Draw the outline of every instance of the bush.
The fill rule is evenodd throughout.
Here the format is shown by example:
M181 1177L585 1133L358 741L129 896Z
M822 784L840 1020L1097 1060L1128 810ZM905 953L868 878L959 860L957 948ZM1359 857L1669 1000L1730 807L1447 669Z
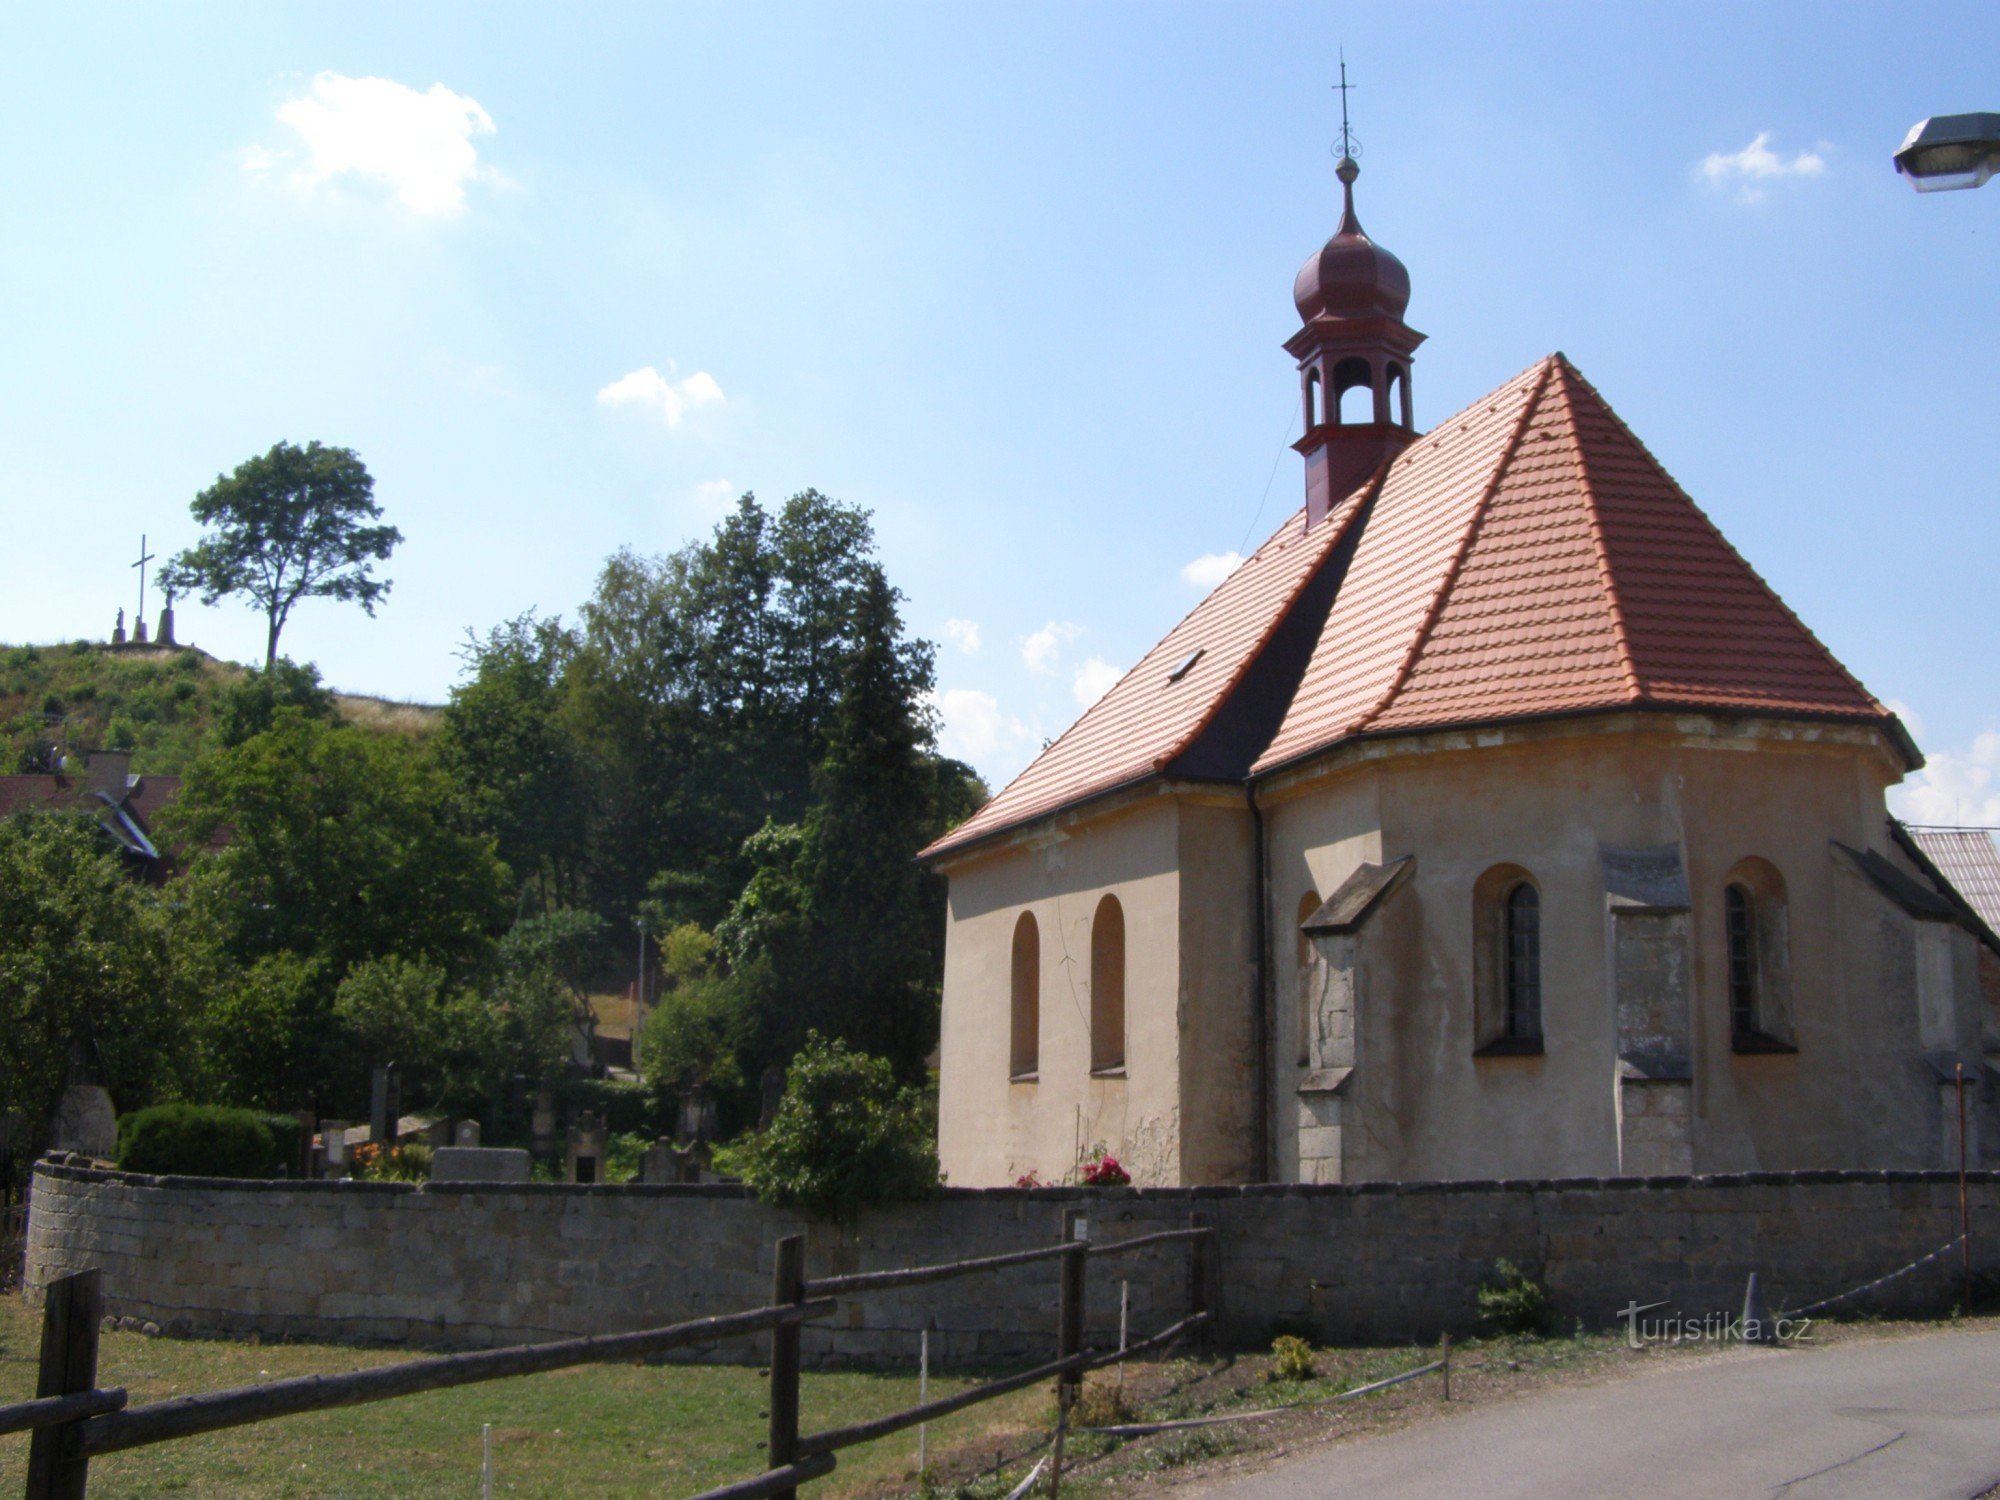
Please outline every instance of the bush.
M368 1142L356 1147L351 1156L352 1171L356 1178L364 1180L415 1182L427 1180L431 1172L433 1155L430 1147L418 1141L399 1145L391 1144L385 1149L380 1143Z
M1290 1335L1280 1335L1273 1342L1269 1378L1274 1381L1301 1382L1314 1379L1318 1373L1311 1345L1303 1338Z
M293 1175L300 1144L299 1124L294 1118L220 1106L169 1104L140 1110L119 1118L115 1163L122 1170L152 1174L274 1179Z
M1477 1303L1481 1322L1497 1333L1521 1335L1545 1333L1552 1326L1553 1314L1545 1289L1509 1261L1502 1259L1496 1262L1493 1273L1477 1292Z
M931 1197L940 1186L933 1103L915 1088L897 1088L891 1064L811 1032L789 1069L785 1091L768 1131L717 1151L717 1166L748 1181L762 1201L825 1218L848 1219L866 1205Z

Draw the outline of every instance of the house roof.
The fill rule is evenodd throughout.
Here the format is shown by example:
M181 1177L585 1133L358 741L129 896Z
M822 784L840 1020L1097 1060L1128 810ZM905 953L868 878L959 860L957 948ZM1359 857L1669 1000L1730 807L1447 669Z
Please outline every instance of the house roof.
M1921 763L1893 716L1855 680L1753 571L1571 364L1559 353L1543 360L1419 438L1310 530L1296 513L1089 711L971 819L924 852L936 856L1154 776L1240 781L1273 772L1360 737L1625 708L1670 708L1874 722L1888 730L1912 765ZM1203 654L1178 682L1167 673L1197 649Z
M2000 947L2000 853L1988 829L1898 824L1893 829L1898 841L1949 895L1956 897L1984 929L1981 935L1992 946Z
M151 821L180 791L180 776L128 775L121 798L91 786L88 777L60 773L0 776L0 818L16 812L72 807L96 812L100 823L121 846L143 859L157 861L161 856L151 837Z

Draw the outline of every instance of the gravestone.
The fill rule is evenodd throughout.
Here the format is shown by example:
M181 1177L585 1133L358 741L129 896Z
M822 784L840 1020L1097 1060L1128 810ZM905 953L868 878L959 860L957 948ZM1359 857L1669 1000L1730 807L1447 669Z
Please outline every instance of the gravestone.
M392 1064L374 1069L371 1095L370 1122L370 1140L377 1143L394 1144L400 1120L400 1082L396 1065Z
M51 1149L77 1152L96 1158L111 1158L115 1152L117 1136L116 1113L107 1090L97 1084L71 1083L65 1087L51 1122L49 1142Z
M531 1158L527 1150L508 1148L489 1148L455 1146L438 1148L433 1155L430 1179L435 1182L528 1182L531 1177Z
M466 1119L458 1122L451 1145L457 1148L478 1148L481 1143L481 1126L477 1120Z
M602 1116L586 1113L578 1117L577 1123L568 1128L566 1142L566 1180L572 1183L588 1184L603 1182L608 1135Z

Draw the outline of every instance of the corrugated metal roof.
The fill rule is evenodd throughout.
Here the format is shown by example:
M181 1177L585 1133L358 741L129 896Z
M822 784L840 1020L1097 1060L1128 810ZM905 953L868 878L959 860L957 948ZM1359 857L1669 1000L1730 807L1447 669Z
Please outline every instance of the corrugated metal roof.
M2000 853L1989 830L1974 828L1931 827L1904 825L1904 830L1938 871L1993 932L2000 932Z
M1107 695L980 812L925 854L941 853L1154 774L1166 774L1210 722L1275 723L1267 740L1228 771L1235 777L1273 772L1353 737L1624 707L1682 707L1895 722L1749 567L1567 359L1553 354L1432 430L1310 532L1295 515ZM1323 607L1303 670L1250 671L1283 620ZM1168 670L1197 648L1206 648L1184 682L1167 684ZM1246 694L1284 695L1279 703L1245 705Z

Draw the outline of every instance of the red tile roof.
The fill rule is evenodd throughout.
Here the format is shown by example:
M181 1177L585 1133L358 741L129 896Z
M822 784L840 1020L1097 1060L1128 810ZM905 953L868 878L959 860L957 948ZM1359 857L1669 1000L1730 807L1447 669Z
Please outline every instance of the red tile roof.
M1554 354L1440 425L1309 532L1296 515L1014 782L926 854L939 854L1152 775L1192 774L1189 756L1202 730L1227 721L1258 726L1257 741L1226 773L1209 754L1199 774L1242 780L1294 763L1355 737L1626 707L1668 707L1876 721L1903 739L1890 713L1853 679L1758 577L1565 358ZM1273 670L1282 624L1320 608L1304 663ZM1181 684L1166 683L1168 668L1199 646L1205 654Z

